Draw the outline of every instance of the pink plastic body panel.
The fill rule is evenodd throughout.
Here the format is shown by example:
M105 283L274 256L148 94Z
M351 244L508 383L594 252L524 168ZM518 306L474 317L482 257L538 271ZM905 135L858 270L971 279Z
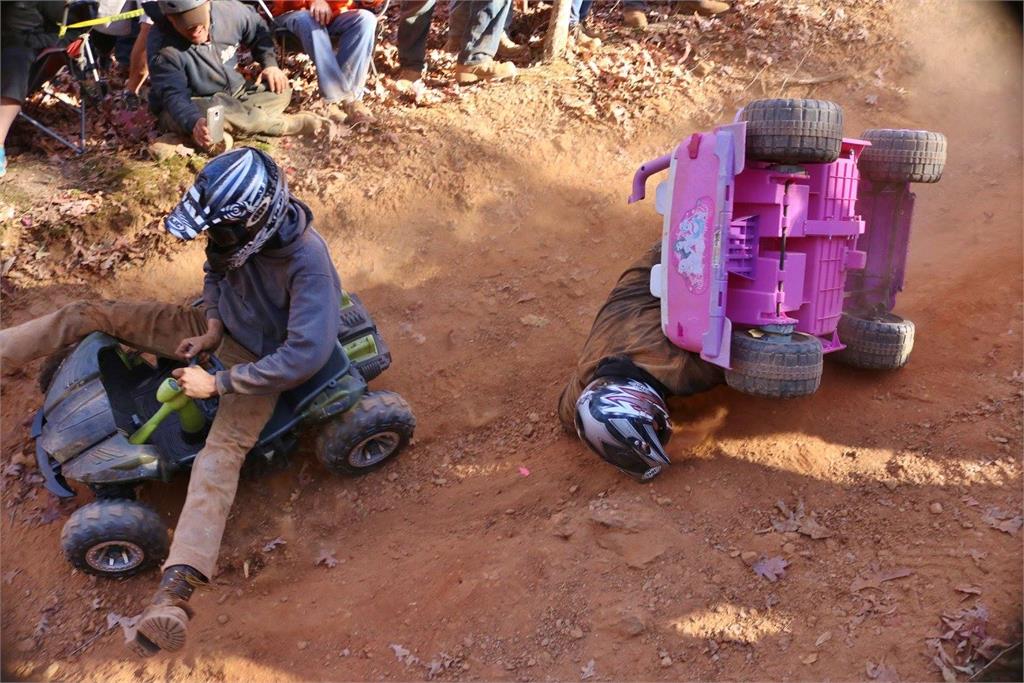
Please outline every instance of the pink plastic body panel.
M859 176L856 163L868 142L844 138L839 159L831 163L786 167L742 160L742 142L735 147L740 159L724 164L715 150L725 150L724 142L745 138L744 124L738 123L686 138L671 154L648 163L637 172L632 200L642 198L646 177L665 168L666 156L671 164L665 201L661 267L652 273L652 291L661 298L663 331L673 343L722 366L729 367L729 337L733 326L794 325L795 330L818 336L826 353L843 348L835 331L842 312L847 270L864 268L864 253L853 249L859 235L864 232L864 223L856 213ZM715 243L716 228L722 231L720 244Z
M716 213L716 181L720 163L715 151L715 133L702 135L694 159L685 142L675 150L671 179L671 198L663 240L662 258L665 271L665 289L662 300L668 304L668 318L663 331L673 343L685 349L696 351L702 350L702 337L708 327L713 274L714 228Z

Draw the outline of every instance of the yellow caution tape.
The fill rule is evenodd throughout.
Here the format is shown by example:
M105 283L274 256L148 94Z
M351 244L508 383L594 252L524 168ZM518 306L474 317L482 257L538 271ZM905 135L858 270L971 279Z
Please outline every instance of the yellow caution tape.
M145 12L141 9L136 9L114 15L87 20L66 25L61 24L58 37L63 37L66 33L68 29L82 28L86 27L112 23L118 21L132 19L142 16Z

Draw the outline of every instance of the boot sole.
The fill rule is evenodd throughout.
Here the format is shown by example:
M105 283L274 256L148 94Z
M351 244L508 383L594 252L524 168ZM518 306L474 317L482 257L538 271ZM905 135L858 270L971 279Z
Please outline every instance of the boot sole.
M188 617L183 609L173 606L163 606L156 609L153 614L143 615L138 624L138 634L135 642L139 642L139 636L143 637L159 649L170 652L180 650L186 642Z
M511 80L518 76L518 73L499 77L489 77L479 76L475 74L463 72L456 73L456 80L459 85L468 85L486 82L498 82Z

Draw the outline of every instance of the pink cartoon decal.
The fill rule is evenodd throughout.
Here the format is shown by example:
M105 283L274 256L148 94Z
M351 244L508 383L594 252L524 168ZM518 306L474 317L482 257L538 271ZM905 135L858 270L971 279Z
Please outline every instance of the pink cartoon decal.
M706 290L705 254L708 244L708 224L713 205L709 197L700 198L695 207L687 212L680 221L673 240L673 248L676 271L682 276L690 293L698 294Z

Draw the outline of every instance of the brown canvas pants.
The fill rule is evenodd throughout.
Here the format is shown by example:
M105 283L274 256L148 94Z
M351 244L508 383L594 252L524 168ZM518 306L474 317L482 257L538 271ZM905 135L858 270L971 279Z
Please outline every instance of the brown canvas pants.
M597 370L603 362L614 359L626 360L661 383L671 395L688 395L711 388L723 380L720 368L701 359L698 355L675 346L664 334L661 327L660 300L651 294L649 286L651 267L661 261L660 244L656 244L623 273L596 317L589 335L580 354L576 369L560 396L558 408L559 417L566 430L575 433L575 404L586 385L595 379Z
M192 567L212 579L226 521L236 493L240 469L247 453L254 445L275 407L277 395L251 395L229 394L220 398L219 407L204 446L194 461L186 499L176 527L166 566L184 564ZM34 359L46 356L78 341L93 331L102 331L137 349L166 357L174 357L174 352L182 338L203 334L207 328L202 310L192 307L158 303L137 303L102 301L80 301L65 306L55 312L17 326L0 330L0 368L8 370L23 366ZM216 355L226 367L255 360L254 356L226 335Z

